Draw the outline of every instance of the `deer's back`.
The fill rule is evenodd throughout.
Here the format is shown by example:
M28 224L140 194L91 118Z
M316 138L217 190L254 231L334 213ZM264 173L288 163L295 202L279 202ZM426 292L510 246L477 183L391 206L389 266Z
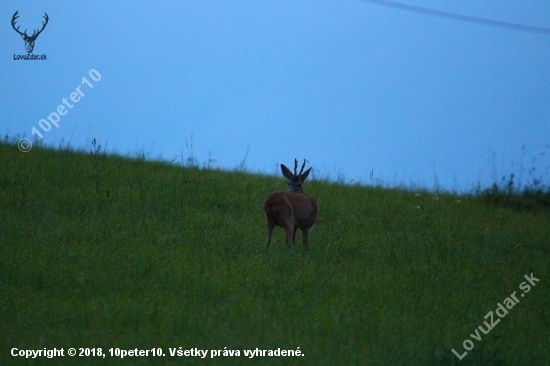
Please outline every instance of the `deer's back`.
M298 193L282 191L277 191L269 195L266 200L264 206L264 210L268 219L272 219L278 226L280 221L288 218L292 219L298 228L307 227L311 227L317 221L319 210L317 202L314 197L304 193Z

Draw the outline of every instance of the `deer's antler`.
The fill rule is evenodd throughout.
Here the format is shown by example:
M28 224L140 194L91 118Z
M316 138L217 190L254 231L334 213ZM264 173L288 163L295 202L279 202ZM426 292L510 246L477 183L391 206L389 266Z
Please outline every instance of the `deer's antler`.
M45 18L45 22L43 22L43 25L41 30L37 32L37 30L34 31L32 36L28 38L31 38L36 39L41 32L43 31L49 20L47 13L44 13L46 14L42 17Z
M13 29L27 40L29 40L29 42L34 41L42 31L43 31L49 20L47 13L46 12L44 16L43 17L46 21L41 23L43 24L42 29L38 30L34 30L33 34L30 37L27 33L27 28L23 33L19 31L19 25L16 29L16 21L18 17L19 19L18 11L16 11L12 18L12 25Z
M303 172L306 162L305 158L304 161L304 162L301 168L299 175L301 175Z
M19 16L18 15L18 11L16 11L13 16L12 18L12 22L11 23L14 30L21 35L24 36L26 35L26 31L25 29L25 33L23 33L19 31L19 27L16 28L16 20Z

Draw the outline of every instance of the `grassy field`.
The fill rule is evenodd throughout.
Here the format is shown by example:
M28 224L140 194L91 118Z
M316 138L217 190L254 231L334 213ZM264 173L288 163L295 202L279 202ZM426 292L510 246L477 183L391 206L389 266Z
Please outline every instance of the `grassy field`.
M550 216L548 210L525 211L490 205L479 197L342 185L318 181L306 181L305 190L319 199L320 214L318 223L310 233L310 249L306 252L301 245L286 247L282 228L276 228L272 246L266 251L263 201L273 190L284 190L287 182L282 178L174 166L136 159L35 148L23 154L12 144L2 143L0 153L0 365L46 365L131 364L142 365L221 364L318 365L550 365ZM28 359L11 356L12 347L22 350L64 348L65 357ZM240 356L214 357L170 356L170 350L196 350L239 350ZM163 348L164 357L112 357L110 348L124 350ZM244 356L244 350L300 350L303 356ZM67 348L101 348L106 357L67 357ZM515 290L518 301L501 320L495 312ZM491 320L485 317L491 310L500 322L487 334L475 330ZM527 294L519 287L531 273L540 280ZM464 346L473 348L460 360L451 352L466 353Z

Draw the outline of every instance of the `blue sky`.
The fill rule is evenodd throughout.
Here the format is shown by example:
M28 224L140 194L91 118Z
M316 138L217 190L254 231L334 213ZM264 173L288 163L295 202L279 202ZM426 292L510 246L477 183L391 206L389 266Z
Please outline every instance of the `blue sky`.
M49 1L3 1L0 7L0 102L2 106L0 133L33 138L33 127L43 134L42 142L52 146L68 145L89 150L94 137L110 152L131 156L143 153L148 157L179 161L190 157L186 143L192 139L194 156L202 164L213 158L215 167L233 170L245 157L248 171L278 175L278 163L292 164L294 158L307 159L314 168L313 176L365 183L381 182L392 185L410 185L464 191L479 183L485 186L506 174L537 165L537 173L550 182L550 34L533 33L452 20L390 8L359 0L307 1L190 0L166 2L105 1L64 3ZM550 27L550 1L470 0L404 0L400 3L460 14L541 27ZM23 39L11 28L11 18L18 9L20 30L40 28L45 11L50 21L35 43L34 55L47 54L47 61L14 61L14 55L26 54ZM39 128L39 120L48 118L78 86L84 95L47 133ZM89 70L97 70L102 77L97 82L90 78ZM93 87L83 85L84 76Z

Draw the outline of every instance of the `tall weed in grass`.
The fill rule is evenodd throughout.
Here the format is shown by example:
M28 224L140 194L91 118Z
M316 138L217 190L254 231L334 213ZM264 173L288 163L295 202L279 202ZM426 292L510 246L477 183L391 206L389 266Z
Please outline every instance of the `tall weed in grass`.
M501 181L492 183L491 187L483 189L479 185L474 193L483 199L486 203L498 206L529 211L545 211L550 212L550 185L544 181L544 177L550 170L550 166L540 169L537 165L537 158L546 156L550 150L550 146L546 145L546 150L540 152L531 158L531 165L527 170L523 162L526 155L526 150L524 145L522 148L522 153L519 166L519 172L509 174L509 176L502 176ZM527 177L527 182L523 183L525 174Z
M141 364L168 365L213 363L199 358L169 356L168 348L234 349L301 349L303 357L261 357L261 364L345 365L549 365L550 237L548 213L540 210L528 211L486 205L482 197L344 185L312 180L307 191L318 199L321 217L310 234L310 250L286 246L282 230L276 228L270 249L265 248L265 225L262 202L274 190L285 189L283 178L250 175L243 172L223 172L105 155L97 149L89 153L37 148L23 155L12 143L0 143L0 365L49 363L43 359L32 361L10 357L10 348L28 349L82 347L137 349L162 348L167 356L128 359L58 358L50 363L58 365L89 364ZM498 302L517 289L524 275L533 272L541 281L461 362L452 354ZM250 364L242 357L216 357L214 364Z

